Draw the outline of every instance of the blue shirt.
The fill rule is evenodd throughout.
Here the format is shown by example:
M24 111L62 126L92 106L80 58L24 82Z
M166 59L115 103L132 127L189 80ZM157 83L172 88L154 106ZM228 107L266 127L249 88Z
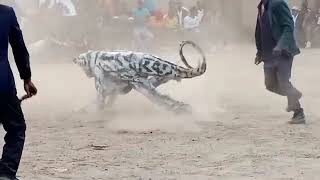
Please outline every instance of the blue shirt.
M140 27L142 26L145 26L150 16L150 13L148 9L144 8L138 8L134 10L133 15L134 13L135 25Z

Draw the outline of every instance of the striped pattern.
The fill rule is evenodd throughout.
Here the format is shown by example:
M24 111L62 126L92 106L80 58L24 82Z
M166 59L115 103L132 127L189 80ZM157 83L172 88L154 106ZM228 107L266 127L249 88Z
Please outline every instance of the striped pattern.
M171 80L179 81L185 78L191 78L199 76L206 72L206 60L201 49L192 42L186 41L180 45L180 56L182 61L186 67L179 66L154 55L139 52L125 51L120 50L107 52L105 51L90 51L81 55L73 61L74 63L79 65L89 77L95 77L95 84L101 103L103 104L105 97L117 94L124 94L130 92L130 90L134 88L147 96L147 97L152 98L158 97L154 102L167 106L171 109L175 106L181 107L185 107L185 104L174 100L169 97L165 98L155 90L158 86ZM203 57L203 62L196 68L191 67L186 60L183 54L183 46L191 44Z

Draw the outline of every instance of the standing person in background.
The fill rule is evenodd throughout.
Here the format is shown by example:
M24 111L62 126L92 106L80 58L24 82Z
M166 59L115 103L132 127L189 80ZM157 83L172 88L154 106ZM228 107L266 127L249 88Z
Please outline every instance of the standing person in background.
M184 29L186 30L199 32L199 27L201 23L203 16L204 14L202 9L202 11L198 11L196 7L192 7L190 10L190 14L184 18Z
M143 51L147 50L150 45L149 43L153 38L154 37L152 32L151 32L147 26L150 18L151 16L150 12L142 5L144 5L142 0L138 0L137 3L137 8L133 11L134 25L134 41L137 49L139 50L143 50Z
M288 4L283 0L261 0L261 1L258 7L258 14L255 37L256 41L257 51L255 62L257 64L264 62L265 85L268 90L279 95L287 97L288 103L287 112L295 112L289 124L305 124L305 118L304 111L302 108L299 101L303 94L295 88L290 82L293 60L294 56L300 53L300 51L296 44L294 33L294 23Z
M317 11L310 8L309 7L307 12L306 12L304 20L303 25L304 30L306 39L306 43L305 47L307 48L311 48L313 46L314 36L314 31L317 25Z
M0 75L0 120L6 132L4 139L5 140L5 144L3 148L2 157L0 161L0 180L16 180L16 175L20 162L23 150L25 139L26 123L21 108L19 99L17 97L17 91L15 85L14 78L8 59L8 46L9 42L13 51L15 61L21 78L24 82L24 87L28 97L31 97L37 94L37 90L31 80L31 73L29 59L29 55L25 45L21 31L13 8L3 5L0 0Z
M203 33L200 34L200 26L203 15L203 11L198 12L197 8L196 7L192 7L190 10L190 14L184 18L184 30L183 28L184 36L189 39L190 39L198 44L202 44L200 40L201 40L201 36L199 36Z
M198 12L198 13L203 12L204 12L205 9L204 4L202 1L198 0L196 4L196 8Z
M161 10L156 10L150 18L150 24L152 28L160 29L163 28L164 24L164 16Z
M176 15L175 16L175 12L174 9L171 9L169 8L168 14L164 16L164 23L166 28L174 30L177 30L178 26L178 19Z
M306 37L305 24L306 16L309 12L308 5L308 0L303 0L305 1L302 1L301 7L298 15L295 22L296 38L297 42L299 47L304 48L306 47L306 41L307 43Z
M196 4L197 14L198 18L199 16L203 16L200 18L200 20L199 24L202 22L205 17L206 14L204 13L206 13L203 2L199 0L198 0Z
M291 10L295 28L294 27L294 32L298 47L299 46L304 48L306 43L305 40L305 33L303 25L303 21L304 17L301 17L305 15L303 13L298 7L294 6Z
M184 27L184 18L189 15L189 10L185 7L184 7L182 2L181 0L177 0L176 3L176 13L178 20L179 25L182 30Z
M297 17L299 16L300 10L298 7L294 6L293 8L292 6L291 13L292 11L292 15L295 25L296 23Z

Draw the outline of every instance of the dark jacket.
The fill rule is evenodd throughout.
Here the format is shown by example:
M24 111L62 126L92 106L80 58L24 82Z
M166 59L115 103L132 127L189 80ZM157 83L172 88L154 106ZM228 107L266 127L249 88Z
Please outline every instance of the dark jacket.
M289 54L292 56L294 56L300 53L300 51L296 43L296 41L294 35L294 23L292 15L287 3L283 0L269 0L268 4L268 8L266 10L268 14L270 22L272 33L274 39L277 43L276 48L278 48L284 52ZM261 32L259 18L258 16L255 37L256 41L256 45L258 52L257 51L257 56L261 56L262 49L261 40ZM261 3L260 2L258 9L261 5Z
M31 75L29 59L29 55L24 42L22 33L19 26L14 10L10 7L0 4L0 95L8 95L6 94L14 95L16 94L16 90L15 86L14 77L11 70L8 59L8 45L10 42L13 52L15 61L20 74L21 79L30 79Z

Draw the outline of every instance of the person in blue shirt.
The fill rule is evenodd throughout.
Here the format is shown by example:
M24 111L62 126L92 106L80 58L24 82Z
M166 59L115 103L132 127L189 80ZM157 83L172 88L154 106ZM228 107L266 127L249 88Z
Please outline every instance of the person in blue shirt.
M142 0L138 0L137 2L138 7L133 11L134 23L134 31L133 29L134 39L135 45L138 51L147 51L150 47L151 46L150 42L154 37L153 33L149 30L148 25L151 15L148 9L144 8Z
M4 5L0 3L0 76L0 120L6 132L4 139L5 143L0 161L0 180L12 180L16 179L16 175L19 165L24 145L25 139L26 124L20 104L20 101L17 97L17 91L15 85L14 78L8 59L8 45L11 45L17 67L21 78L24 82L24 88L27 94L25 97L29 98L37 94L37 90L31 80L31 73L29 59L29 55L25 45L23 37L13 8Z
M147 24L151 15L148 9L143 6L143 2L142 0L138 0L138 7L135 9L134 9L133 13L135 26L141 27L145 27Z

